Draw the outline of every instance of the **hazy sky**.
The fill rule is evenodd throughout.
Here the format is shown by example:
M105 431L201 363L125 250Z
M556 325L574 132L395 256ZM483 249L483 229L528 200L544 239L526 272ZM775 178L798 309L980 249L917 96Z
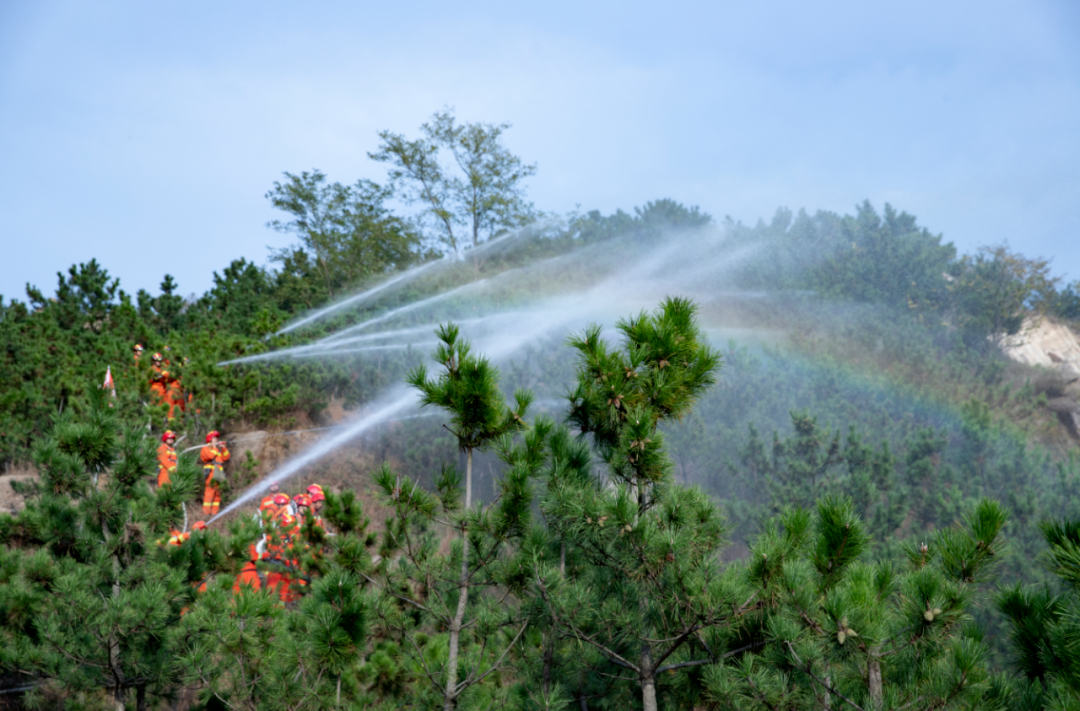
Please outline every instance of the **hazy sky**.
M96 256L130 293L156 289L166 271L175 276L184 295L209 288L212 272L243 256L264 264L268 246L283 247L290 239L264 226L276 214L263 196L282 173L321 168L332 180L383 179L383 168L366 157L384 128L411 135L435 111L451 105L461 120L513 123L506 140L512 150L539 167L529 191L538 208L551 211L630 208L666 196L750 223L769 218L778 206L847 212L864 199L905 209L963 251L1004 242L1027 255L1053 257L1055 272L1080 280L1080 3L1033 0L961 2L632 2L460 3L76 2L0 1L0 295L22 298L27 281L53 292L56 271Z

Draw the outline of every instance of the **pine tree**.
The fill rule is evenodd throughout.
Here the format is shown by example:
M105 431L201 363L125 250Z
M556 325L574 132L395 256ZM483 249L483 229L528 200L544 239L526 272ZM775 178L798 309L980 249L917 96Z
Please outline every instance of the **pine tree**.
M696 306L686 300L668 298L654 314L643 314L617 324L625 339L623 348L614 348L601 339L600 327L592 326L570 342L579 352L578 384L571 397L569 421L589 436L608 470L608 478L548 476L541 508L553 534L564 541L582 563L564 574L551 565L537 568L534 591L549 621L560 634L588 647L606 663L597 673L635 683L645 711L657 710L657 679L664 672L706 664L712 660L702 632L744 613L753 600L736 600L736 591L725 581L713 559L723 539L724 525L714 504L701 489L674 486L659 424L688 414L696 398L712 384L721 359L706 343L695 321Z
M1046 520L1039 526L1048 548L1041 556L1041 562L1065 584L1064 590L1055 593L1049 586L1026 588L1019 583L999 591L995 601L999 610L1008 618L1010 625L1009 637L1013 653L1013 665L1020 675L1010 697L1010 707L1019 711L1034 709L1080 709L1080 614L1080 598L1077 594L1077 587L1080 583L1080 520Z
M504 573L498 568L510 540L526 527L531 496L527 473L511 469L500 483L501 493L495 504L485 507L473 504L473 458L475 451L494 447L500 439L525 427L524 418L533 396L527 390L516 391L514 408L508 405L498 387L498 371L487 359L472 355L470 343L460 339L458 326L449 323L436 330L440 342L433 356L443 369L438 378L430 379L423 364L410 373L407 381L420 391L422 405L439 405L451 415L449 428L467 458L464 487L459 472L446 466L437 480L435 496L385 467L376 477L396 515L388 521L379 574L383 589L401 604L399 610L387 610L383 623L395 629L437 693L445 711L455 708L464 692L499 669L524 626L515 627L513 617L500 602L471 592L498 584ZM428 637L419 631L421 621L427 619L449 632L444 667L436 663L429 650L421 648ZM458 538L449 556L438 555L437 523L455 529ZM488 645L503 651L488 654ZM464 659L469 671L460 675ZM391 563L391 556L400 556L398 564Z
M181 609L190 604L194 595L187 570L170 567L169 553L162 544L179 521L181 502L195 494L197 474L185 461L172 478L173 485L152 492L145 479L155 472L153 448L139 428L122 429L102 390L94 390L89 414L81 420L69 409L55 417L53 431L35 447L34 461L42 479L18 519L7 518L0 527L5 532L4 585L0 585L3 633L9 642L0 648L0 664L41 683L31 695L31 701L50 691L108 693L114 708L123 710L134 688L137 708L146 709L147 695L169 695L177 685L179 673L170 636L180 623Z
M727 660L705 670L706 697L728 709L823 709L845 707L856 710L883 708L994 708L1001 684L987 673L987 648L979 631L968 624L977 586L991 577L1002 550L1001 535L1008 517L1001 505L984 499L969 512L962 525L940 531L926 542L908 545L908 571L899 574L890 564L861 562L870 539L849 498L830 497L819 502L814 516L802 509L792 509L773 520L755 542L746 563L738 567L759 605L728 645Z

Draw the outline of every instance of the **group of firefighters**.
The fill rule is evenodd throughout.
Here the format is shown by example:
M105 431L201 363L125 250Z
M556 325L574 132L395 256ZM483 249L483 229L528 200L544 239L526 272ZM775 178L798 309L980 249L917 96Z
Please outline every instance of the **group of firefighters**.
M234 586L235 593L244 585L256 590L265 588L276 593L283 602L291 602L299 597L295 587L306 585L305 577L300 569L296 546L300 545L299 535L305 521L312 520L314 525L326 530L321 514L326 498L322 486L314 483L303 492L291 497L281 491L278 483L274 482L260 504L257 519L264 532L259 541L249 546L250 560L243 566ZM218 513L221 499L221 483L225 481L223 465L231 455L217 430L206 435L206 444L200 451L204 480L203 513L210 518ZM157 481L159 487L170 485L177 465L176 436L172 431L165 431L158 449L159 471ZM206 522L199 520L193 525L191 533L173 530L166 544L180 546L190 539L192 534L206 529ZM201 593L206 589L206 580L196 585Z
M260 524L266 531L259 541L249 548L250 559L242 568L233 588L238 593L243 585L255 590L267 589L276 593L282 602L292 602L300 597L296 588L306 586L307 581L298 558L298 547L302 545L300 533L305 522L311 520L314 526L327 530L321 514L326 498L322 487L318 484L309 485L305 491L291 497L281 491L277 482L270 485L270 493L261 501L257 517Z
M200 449L200 460L202 464L204 484L203 503L203 513L208 516L215 516L219 511L221 499L221 486L226 480L223 465L230 459L230 453L225 443L220 440L220 433L215 430L206 435L206 445ZM176 469L178 456L175 448L176 436L172 430L166 430L161 437L162 442L157 451L159 469L157 483L160 488L171 483L171 475Z

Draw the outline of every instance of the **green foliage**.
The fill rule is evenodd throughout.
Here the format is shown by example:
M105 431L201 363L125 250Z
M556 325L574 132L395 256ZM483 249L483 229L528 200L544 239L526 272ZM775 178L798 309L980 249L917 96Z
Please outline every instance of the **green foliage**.
M308 256L300 257L298 253L308 251L313 256L325 295L331 299L338 292L374 275L409 266L419 255L419 237L404 220L391 214L385 203L392 195L392 191L368 180L361 180L354 186L326 182L326 176L318 170L294 175L286 172L284 184L277 182L266 196L274 206L290 215L290 221L274 220L268 224L277 231L298 235L301 243L276 252L271 259L287 266L289 272L297 265L306 264Z
M401 478L385 466L375 479L394 511L380 553L384 559L376 574L382 588L397 604L386 607L380 623L404 643L405 652L421 669L447 711L457 706L463 697L478 702L486 690L473 688L503 668L507 655L526 627L488 591L509 579L505 558L511 544L528 525L531 500L528 465L512 468L500 483L500 501L488 507L473 508L473 451L488 448L501 438L504 449L510 447L508 437L525 426L525 416L533 396L526 390L515 392L515 408L509 407L498 387L498 372L487 359L474 355L455 324L442 325L436 332L440 342L433 356L442 369L437 378L429 378L425 365L416 366L406 380L419 391L422 405L438 405L450 414L450 430L468 459L463 493L461 476L447 466L435 483L436 496ZM438 542L433 530L439 522L456 530L458 536L448 556L437 552ZM445 654L432 643L420 643L428 637L424 621L447 630ZM388 561L394 554L400 558L396 566Z
M1019 333L1026 317L1031 313L1041 314L1050 310L1059 299L1054 288L1057 280L1049 277L1049 260L1027 259L1003 246L992 248L983 248L975 256L964 256L954 268L955 278L950 287L955 295L958 326L974 340L990 338L997 342L1008 336Z
M853 551L864 545L868 537L847 499L826 499L819 503L813 522L802 510L790 510L771 523L753 544L743 575L759 605L747 618L741 634L732 636L722 662L708 668L703 678L706 698L741 709L772 708L811 709L845 705L854 708L994 708L988 700L987 649L975 632L965 627L973 597L971 578L990 575L1006 515L999 505L984 500L970 516L967 526L943 532L927 545L918 546L906 572L896 572L890 564L861 562ZM972 575L958 575L947 561L968 545L992 552L973 564Z
M1080 280L1067 286L1063 289L1054 297L1049 305L1049 312L1058 318L1075 321L1080 320Z
M382 142L377 152L368 155L372 159L390 165L390 180L406 202L422 205L419 222L431 231L430 240L444 245L448 251L459 253L469 245L476 247L482 239L489 239L501 231L519 228L534 220L538 215L525 197L523 181L536 172L535 165L525 164L502 145L501 136L510 124L458 123L450 110L435 113L429 122L420 127L422 138L411 140L387 130L379 133ZM453 163L443 163L439 155L445 151L450 154Z
M1056 594L1047 586L1026 588L1019 583L999 590L996 600L997 606L1009 621L1009 639L1012 649L1012 661L1019 677L1010 699L1010 709L1071 709L1080 705L1080 648L1076 645L1080 635L1080 603L1076 588L1080 567L1080 519L1058 519L1041 521L1042 535L1048 547L1042 557L1048 569L1067 584L1062 592Z
M714 505L702 491L674 486L659 424L685 416L701 393L714 383L721 358L707 346L695 319L696 307L687 300L668 298L654 314L642 314L617 324L625 339L621 349L602 341L599 327L592 326L570 343L578 352L577 386L570 392L568 421L587 435L608 467L608 483L580 474L568 476L558 464L548 469L541 509L548 525L556 533L574 565L538 565L531 594L542 602L538 613L556 635L589 647L589 654L564 664L577 663L592 674L609 674L621 679L620 670L628 670L639 687L638 696L646 709L655 709L658 676L668 670L701 663L683 657L700 651L698 634L724 622L729 606L738 607L737 596L713 565L725 528ZM573 693L580 698L589 679L582 678ZM560 435L559 450L566 450L565 435ZM580 454L574 470L581 472Z
M298 300L287 275L269 272L239 259L215 276L212 290L188 304L178 297L171 277L166 276L161 296L140 295L138 308L96 262L71 268L69 278L61 278L54 299L30 286L32 310L20 302L0 303L0 448L0 465L27 462L34 443L50 426L50 416L59 409L87 412L91 396L110 368L118 393L113 405L125 425L150 425L158 431L168 428L197 441L210 428L225 429L226 424L240 419L264 425L285 422L299 410L315 418L334 395L350 407L405 373L410 362L382 359L325 363L306 361L253 368L243 366L217 367L222 360L257 353L288 343L287 339L262 340L277 329L290 314L309 305ZM180 378L183 397L191 396L191 405L168 422L167 409L150 391L150 353L163 351L170 374ZM131 349L137 342L147 347L141 362L134 362Z
M35 449L35 463L41 475L41 483L18 519L5 521L5 585L0 586L0 608L8 611L1 622L7 643L0 653L0 668L45 685L31 694L31 704L50 688L65 693L106 691L119 704L135 689L139 695L169 696L181 683L173 635L180 622L180 609L194 597L188 580L199 573L200 560L176 560L158 543L180 519L180 502L194 495L196 476L190 467L175 472L172 486L151 493L144 480L155 471L152 446L136 428L123 429L101 390L91 396L91 410L82 422L69 411L55 417L53 431Z

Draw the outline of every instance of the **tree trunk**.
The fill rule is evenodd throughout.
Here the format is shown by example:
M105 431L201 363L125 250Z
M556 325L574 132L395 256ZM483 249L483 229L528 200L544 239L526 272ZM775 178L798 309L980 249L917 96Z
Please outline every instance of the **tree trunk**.
M340 672L337 679L336 696L336 707L340 707L341 703L341 682L342 676Z
M446 684L444 688L444 711L452 711L456 704L457 694L457 680L460 634L463 624L466 610L468 594L468 535L466 527L462 525L462 564L459 583L459 598L455 615L450 624L450 630ZM467 459L465 493L465 512L466 516L471 506L472 471L473 451L471 447L467 451Z
M883 688L880 661L877 655L879 650L878 646L870 649L868 664L868 688L871 699L879 706L882 699Z
M139 685L136 690L136 705L137 711L147 711L146 692L146 685Z
M115 631L111 631L108 640L108 658L110 670L113 676L113 695L116 711L125 711L124 699L125 693L123 682L123 674L119 661L119 643ZM121 567L120 560L117 555L112 555L113 574L112 595L114 599L119 597L121 592L119 581ZM103 542L107 543L111 534L106 522L102 516L101 526L103 538Z
M642 689L643 711L657 711L658 709L656 694L655 677L650 677L642 679Z
M639 667L641 671L641 681L642 691L643 711L658 711L656 694L655 679L655 672L651 652L651 646L646 642L642 644Z

